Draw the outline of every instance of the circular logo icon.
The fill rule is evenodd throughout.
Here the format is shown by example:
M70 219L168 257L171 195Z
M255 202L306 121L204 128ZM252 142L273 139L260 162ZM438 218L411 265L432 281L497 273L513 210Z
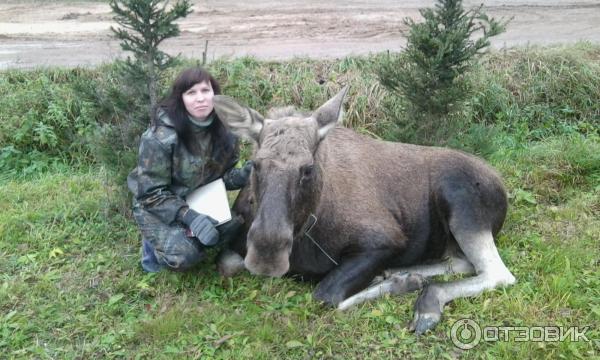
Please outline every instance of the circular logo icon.
M454 345L459 348L464 350L468 350L473 348L478 345L481 339L481 329L479 325L474 321L469 319L460 319L454 323L451 329L451 338Z

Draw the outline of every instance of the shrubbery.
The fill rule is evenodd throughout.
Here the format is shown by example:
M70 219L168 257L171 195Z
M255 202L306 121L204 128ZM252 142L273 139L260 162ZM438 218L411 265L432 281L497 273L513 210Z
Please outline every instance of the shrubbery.
M40 69L32 71L18 70L11 70L0 73L0 147L0 169L3 174L17 172L32 173L42 171L53 163L60 162L71 164L92 159L86 143L87 136L93 132L97 124L98 116L94 104L85 99L77 90L77 85L91 80L92 71L76 68L71 70L55 69Z
M469 101L473 122L500 126L510 133L520 132L526 137L522 140L539 140L548 136L566 133L600 134L600 102L597 97L600 92L600 63L597 56L599 47L588 43L581 43L565 48L535 48L515 49L490 55L473 78L476 93Z
M121 179L134 165L137 154L137 137L148 125L146 117L137 122L126 121L139 104L134 97L125 91L112 63L93 69L62 69L12 70L0 72L0 168L5 178L8 174L37 173L56 163L77 164L99 163L116 170ZM585 42L574 46L551 48L524 48L492 53L469 75L474 91L461 111L453 113L446 122L438 124L440 133L456 125L454 136L447 141L448 145L486 156L492 154L501 146L527 146L528 142L563 134L600 135L600 103L596 100L600 89L600 47ZM350 84L350 92L346 102L345 124L369 135L396 141L414 140L414 134L404 133L394 126L393 113L402 115L405 110L395 97L378 84L375 71L386 54L332 61L295 60L283 63L261 62L251 58L215 61L207 66L222 84L224 92L264 113L270 106L293 105L305 109L314 109L345 84ZM171 79L184 67L195 65L194 61L188 60L168 72L160 86L163 92L167 91ZM123 147L124 140L132 145Z
M468 73L490 44L489 39L504 31L504 24L488 17L482 10L482 6L469 10L464 10L461 0L437 0L434 8L426 8L419 10L424 21L416 23L412 18L406 18L403 23L408 26L406 50L385 57L376 70L381 83L399 98L405 105L406 110L400 113L390 112L396 126L404 133L404 137L412 142L434 143L445 142L453 135L457 124L452 122L449 114L460 109L463 101L469 97L471 92Z

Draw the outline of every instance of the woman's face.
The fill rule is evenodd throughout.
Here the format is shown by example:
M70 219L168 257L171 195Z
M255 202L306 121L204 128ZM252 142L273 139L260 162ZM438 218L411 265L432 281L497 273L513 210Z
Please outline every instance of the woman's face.
M210 83L211 82L204 81L203 82L197 83L182 94L183 102L188 113L196 119L203 120L211 113L214 107L213 102L214 92Z

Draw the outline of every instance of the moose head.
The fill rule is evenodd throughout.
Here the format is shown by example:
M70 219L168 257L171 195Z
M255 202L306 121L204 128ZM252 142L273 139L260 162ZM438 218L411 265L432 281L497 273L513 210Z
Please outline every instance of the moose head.
M256 111L240 104L230 97L222 95L215 96L215 110L220 119L238 136L251 140L255 145L254 166L251 181L252 196L255 202L255 216L247 236L247 254L244 261L247 269L252 273L271 276L283 276L290 267L289 259L294 239L318 202L321 195L321 179L322 171L315 156L320 143L330 130L342 119L342 103L348 88L346 87L311 114L303 114L288 108L271 111L266 118Z

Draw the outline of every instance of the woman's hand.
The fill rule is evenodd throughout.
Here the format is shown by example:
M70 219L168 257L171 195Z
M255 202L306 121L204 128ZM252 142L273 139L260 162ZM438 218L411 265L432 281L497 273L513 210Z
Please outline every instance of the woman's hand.
M233 168L228 171L223 177L227 190L236 190L241 188L245 186L248 182L252 171L253 165L253 161L247 160L241 168Z
M197 212L189 208L183 218L183 222L188 226L193 236L197 238L204 246L212 246L217 244L219 240L219 234L215 226L219 222L209 216Z

